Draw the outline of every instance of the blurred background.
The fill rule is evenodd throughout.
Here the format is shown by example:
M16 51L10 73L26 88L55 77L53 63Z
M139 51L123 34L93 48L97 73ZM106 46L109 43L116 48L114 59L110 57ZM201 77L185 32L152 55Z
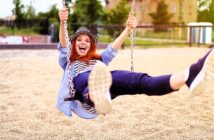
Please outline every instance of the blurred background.
M0 0L0 140L103 140L214 140L214 94L210 93L205 93L200 96L194 96L190 94L189 89L185 86L178 91L164 96L130 95L122 96L115 99L112 103L113 109L111 114L104 116L100 116L93 120L88 120L82 119L73 114L71 118L67 117L56 109L56 101L63 72L58 63L58 53L57 49L59 26L58 10L63 7L62 0ZM129 70L133 60L134 70L137 72L144 72L154 76L173 73L185 70L191 64L195 62L207 52L209 47L214 43L214 33L213 29L214 19L214 0L135 0L134 8L136 17L139 25L135 30L134 42L135 46L134 53L130 53L130 37L128 37L123 45L124 50L120 50L117 57L109 64L109 70ZM132 0L67 0L66 4L69 9L68 31L70 35L80 26L85 26L99 35L100 41L99 47L103 48L120 34L123 29L127 18L131 10L132 4ZM100 48L98 52L103 51Z
M185 46L212 46L214 39L214 33L213 29L214 19L214 0L139 0L135 0L135 14L139 25L135 31L134 44L139 47L159 47L176 46L180 47ZM50 45L49 48L55 47L56 43L60 40L58 39L59 26L58 9L62 8L62 0L9 0L5 1L1 0L0 11L0 48L8 47L14 47L13 45L24 44L29 44L39 48L39 45L46 46ZM100 46L104 47L116 37L123 29L127 18L131 10L132 0L67 0L66 5L69 9L68 30L70 35L72 33L81 26L86 26L92 31L98 34L100 41ZM123 47L130 47L130 40L128 37Z

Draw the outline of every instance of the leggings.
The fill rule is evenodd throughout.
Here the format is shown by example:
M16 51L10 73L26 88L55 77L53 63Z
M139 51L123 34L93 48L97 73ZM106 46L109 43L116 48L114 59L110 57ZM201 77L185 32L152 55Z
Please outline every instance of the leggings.
M128 71L122 70L114 70L116 71L111 71L112 79L112 84L110 88L111 98L113 99L121 95L126 95L145 94L150 96L155 95L159 96L167 94L174 91L170 86L170 79L171 75L164 75L152 77L145 73L141 73ZM88 79L90 72L90 71L79 74L77 77L75 77L73 81L74 83L74 88L76 89L76 93L75 98L88 102L88 95L87 97L88 89Z

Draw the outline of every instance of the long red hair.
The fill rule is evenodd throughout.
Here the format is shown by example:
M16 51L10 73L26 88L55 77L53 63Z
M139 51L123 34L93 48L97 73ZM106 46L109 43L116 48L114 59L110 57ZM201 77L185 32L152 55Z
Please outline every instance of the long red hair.
M70 61L71 63L77 60L85 62L87 64L89 64L89 60L95 59L96 60L101 60L101 55L96 53L96 45L92 39L91 38L90 36L90 41L91 45L90 49L86 56L79 56L76 50L76 37L72 42L72 48L70 57Z

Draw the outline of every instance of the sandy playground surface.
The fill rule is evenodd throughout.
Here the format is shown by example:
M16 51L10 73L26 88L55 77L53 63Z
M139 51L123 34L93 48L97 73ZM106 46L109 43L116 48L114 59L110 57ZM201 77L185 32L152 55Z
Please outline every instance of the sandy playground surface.
M124 140L179 140L183 139L192 140L197 140L201 139L208 140L214 139L214 94L203 94L197 97L190 97L188 88L184 86L178 92L158 97L159 96L136 95L132 96L128 95L119 97L112 101L113 110L108 116L100 116L93 120L88 120L82 119L75 115L68 117L58 111L55 107L56 98L60 83L62 72L58 64L57 54L57 50L0 50L0 140L68 140ZM151 75L156 75L172 73L182 70L202 56L209 49L197 48L161 48L157 49L136 49L134 54L135 70L149 73ZM130 49L121 50L117 58L110 64L110 69L130 69Z

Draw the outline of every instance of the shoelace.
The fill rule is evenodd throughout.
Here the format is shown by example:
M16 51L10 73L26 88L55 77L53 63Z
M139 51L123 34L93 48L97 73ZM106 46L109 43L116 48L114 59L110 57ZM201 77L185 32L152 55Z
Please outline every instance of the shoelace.
M90 113L95 114L96 112L95 108L92 106L91 106L84 102L81 102L81 104L84 110L85 110Z

